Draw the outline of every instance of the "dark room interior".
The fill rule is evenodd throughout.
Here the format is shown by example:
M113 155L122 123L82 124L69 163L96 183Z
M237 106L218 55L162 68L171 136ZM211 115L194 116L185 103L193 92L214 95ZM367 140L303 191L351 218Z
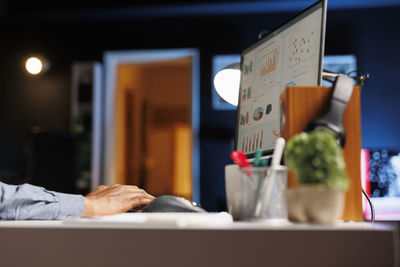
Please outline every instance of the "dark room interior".
M105 52L196 48L199 54L199 99L195 100L199 108L199 178L198 199L205 210L212 212L227 211L224 166L232 163L230 156L234 144L237 110L215 110L212 105L212 70L213 58L217 55L238 55L257 40L260 32L271 32L315 1L276 0L253 1L220 0L212 1L169 1L104 1L96 3L81 1L55 1L0 0L0 46L1 62L0 71L0 177L0 181L10 184L30 183L60 192L87 194L90 190L89 185L80 183L82 167L90 172L90 164L82 161L83 154L94 152L85 150L90 138L83 132L78 133L71 129L72 67L75 62L97 62L103 65ZM362 148L371 151L385 151L395 155L400 154L400 120L400 80L396 78L400 70L400 34L400 1L392 0L329 0L326 25L325 55L354 55L357 59L357 70L367 72L371 75L361 90L361 136ZM50 62L50 70L37 76L29 75L24 68L25 60L30 56L41 56ZM140 187L146 182L138 178L128 178L122 183L136 183ZM145 159L134 173L142 175L149 163ZM142 110L149 121L152 108L145 105ZM180 124L185 119L176 119ZM392 221L397 227L399 221Z

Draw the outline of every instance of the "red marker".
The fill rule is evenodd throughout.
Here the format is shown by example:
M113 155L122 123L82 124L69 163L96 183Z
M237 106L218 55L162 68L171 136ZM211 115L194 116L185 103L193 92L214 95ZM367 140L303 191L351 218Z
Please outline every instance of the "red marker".
M246 173L247 175L251 175L251 165L248 161L246 156L245 155L242 151L232 151L230 155L232 160L241 168L249 168L247 172Z

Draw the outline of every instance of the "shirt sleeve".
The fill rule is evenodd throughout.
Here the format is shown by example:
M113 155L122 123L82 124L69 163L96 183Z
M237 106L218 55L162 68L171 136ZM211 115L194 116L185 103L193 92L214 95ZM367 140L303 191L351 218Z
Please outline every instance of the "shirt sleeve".
M82 195L67 194L50 191L44 188L28 184L18 185L8 185L0 182L0 220L26 220L30 219L43 220L57 220L69 217L79 217L82 215L84 208L84 199Z

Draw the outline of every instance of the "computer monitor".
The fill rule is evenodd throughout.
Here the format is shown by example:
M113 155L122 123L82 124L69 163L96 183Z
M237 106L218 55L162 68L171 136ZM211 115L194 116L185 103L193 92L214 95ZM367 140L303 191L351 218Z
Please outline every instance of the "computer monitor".
M370 197L370 199L374 208L375 218L376 221L400 221L400 151L383 148L372 148L368 149L364 148L361 152L361 171L362 185L366 192ZM363 198L363 209L364 215L367 220L371 220L372 212L371 208L366 198Z
M344 74L351 75L352 72L357 71L357 59L355 55L349 54L345 54L347 55L326 55L324 56L323 65L323 70L328 72ZM332 82L324 80L322 82L322 86L332 86Z
M322 62L324 51L324 46L326 11L326 0L321 0L311 6L243 51L241 57L241 72L239 98L237 113L237 122L234 149L243 151L249 159L253 158L257 148L261 149L265 157L272 154L277 139L280 135L280 111L279 98L281 93L287 86L296 85L321 85L322 69Z

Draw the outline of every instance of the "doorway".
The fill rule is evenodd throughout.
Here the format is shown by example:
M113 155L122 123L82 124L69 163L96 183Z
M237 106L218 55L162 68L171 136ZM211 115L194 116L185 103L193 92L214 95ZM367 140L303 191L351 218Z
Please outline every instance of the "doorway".
M200 202L198 131L199 132L199 52L194 49L179 49L177 50L152 50L105 52L104 57L104 74L105 80L103 113L104 117L104 135L103 183L108 184L131 184L139 186L155 196L163 194L173 194Z

